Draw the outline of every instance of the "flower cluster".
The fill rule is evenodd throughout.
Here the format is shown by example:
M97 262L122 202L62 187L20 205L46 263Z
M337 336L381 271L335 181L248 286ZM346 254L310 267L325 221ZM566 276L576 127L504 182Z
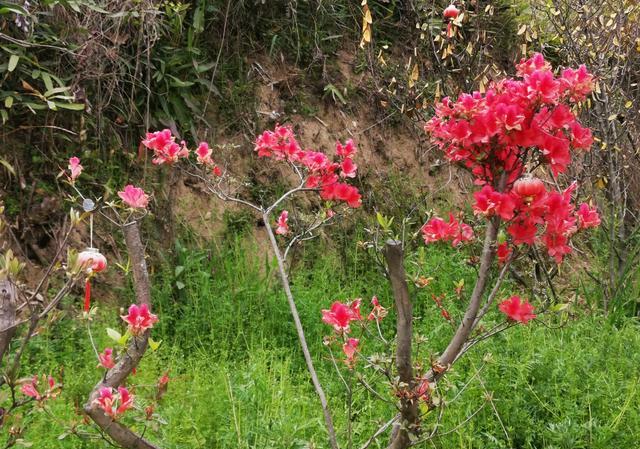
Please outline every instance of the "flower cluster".
M98 397L94 400L94 404L98 405L102 409L105 414L115 420L122 416L127 410L133 407L134 401L134 395L130 394L127 388L121 386L116 390L109 387L102 387L99 391Z
M462 94L455 102L445 97L436 107L436 114L425 127L450 160L463 163L475 174L477 184L493 183L495 175L504 171L508 174L507 182L512 183L522 174L524 158L535 148L536 157L542 162L549 164L554 174L564 172L570 160L570 149L589 149L593 140L589 129L581 126L570 108L572 104L585 98L592 88L594 80L583 65L577 71L570 69L564 70L559 78L555 76L541 54L536 54L531 59L522 61L517 67L520 79L505 79L491 84L485 93Z
M127 315L121 317L128 325L128 329L131 334L135 336L140 335L148 329L152 328L153 326L158 320L157 316L151 313L150 312L148 307L145 303L139 306L134 304L129 307Z
M26 382L23 383L20 390L24 395L32 398L38 401L43 401L47 399L55 398L58 394L60 390L60 385L56 384L55 379L51 376L42 375L42 377L45 381L45 390L41 390L38 388L39 380L38 376L35 375Z
M349 207L359 207L361 203L361 196L356 187L339 180L356 177L357 167L353 161L353 157L357 150L352 140L348 140L343 146L339 141L336 145L337 162L332 161L325 153L311 150L303 150L297 141L291 128L287 126L276 125L273 131L265 131L256 138L255 149L259 157L271 158L278 161L286 161L306 171L306 187L312 189L319 189L321 197L325 200L345 202Z
M189 152L184 141L179 144L175 142L175 138L169 129L164 129L164 130L146 134L146 138L142 140L142 145L153 151L154 155L152 162L157 165L166 164L173 164L182 158L186 158L189 156Z
M486 217L498 217L508 224L506 229L514 245L543 243L548 253L559 264L570 251L569 238L579 230L596 226L600 223L598 213L587 204L581 204L577 211L571 200L575 185L563 191L546 188L543 181L525 174L529 166L548 165L555 176L565 171L570 161L572 150L589 150L593 140L590 130L580 125L571 107L586 98L593 86L593 78L582 65L578 70L566 69L557 77L540 53L517 64L518 79L505 79L491 84L485 93L461 94L456 102L446 97L436 107L436 114L424 127L449 160L461 163L471 171L480 190L474 193L473 213ZM460 225L456 232L451 219L449 225L440 219L433 219L422 229L426 241L451 240L454 246L472 234ZM512 250L505 241L497 247L500 261L505 262Z
M533 312L535 308L526 300L522 301L519 296L513 296L499 304L499 310L505 314L510 320L524 324L527 324L528 321L537 317Z
M364 322L360 309L362 300L358 298L348 303L334 302L329 309L322 310L322 321L326 324L332 326L334 330L343 339L342 350L346 357L344 361L351 370L355 365L355 359L360 340L346 335L351 331L350 326L352 322ZM376 321L378 324L387 314L387 310L380 303L375 295L371 301L372 308L367 317L367 321Z
M146 209L148 205L149 197L141 188L130 185L126 185L122 191L116 192L125 205L133 209ZM75 183L75 180L79 177L83 170L83 167L80 163L80 159L74 156L70 158L68 166L69 172L67 176L71 183Z
M425 243L427 244L439 241L451 241L453 247L460 245L460 243L472 240L474 236L472 228L468 225L459 221L450 213L448 223L438 217L431 218L421 229Z

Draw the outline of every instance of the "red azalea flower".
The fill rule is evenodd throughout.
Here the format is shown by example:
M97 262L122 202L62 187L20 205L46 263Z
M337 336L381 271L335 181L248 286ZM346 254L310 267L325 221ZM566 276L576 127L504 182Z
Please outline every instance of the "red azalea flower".
M128 324L131 334L135 336L139 335L148 329L152 328L153 326L158 320L157 316L150 313L148 306L145 303L139 306L134 304L129 307L127 315L120 317Z
M362 318L359 311L360 301L357 300L350 304L344 304L337 301L332 304L330 310L322 309L322 321L327 324L333 326L336 332L348 332L350 324L353 321L361 320Z
M425 243L427 244L438 241L448 239L449 235L449 225L445 221L438 217L434 217L427 222L421 229Z
M522 302L519 296L513 296L499 304L499 310L505 314L511 320L526 324L530 320L536 318L536 315L533 313L534 309L532 305L526 300Z
M498 245L496 255L497 253L498 260L500 264L504 264L512 253L512 249L510 248L506 242L504 242Z
M581 229L585 229L599 226L601 222L599 215L596 209L592 208L586 203L582 203L579 208L577 212L579 226Z
M343 159L348 158L352 158L356 154L357 150L355 145L352 139L348 139L343 146L340 142L336 142L336 154L338 157Z

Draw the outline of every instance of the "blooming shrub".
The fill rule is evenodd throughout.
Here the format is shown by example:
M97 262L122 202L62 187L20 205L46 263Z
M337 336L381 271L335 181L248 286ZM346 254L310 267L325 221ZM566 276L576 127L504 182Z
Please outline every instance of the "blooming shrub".
M500 247L502 261L514 246L542 244L546 247L548 255L560 264L571 251L568 240L580 229L597 226L599 220L597 212L584 203L577 210L572 201L575 184L562 191L555 190L552 184L533 176L533 172L549 167L553 176L564 173L571 159L571 151L588 151L593 140L590 130L580 125L572 108L589 94L593 86L593 78L582 65L578 70L566 69L557 77L540 53L517 64L517 79L506 79L492 83L485 93L461 94L456 101L445 97L436 107L435 116L426 124L425 129L450 161L459 163L470 170L477 185L483 187L474 194L474 214L487 218L498 217L505 222L511 241ZM454 239L451 221L448 225L434 217L423 228L426 243L441 240L465 241L469 239Z

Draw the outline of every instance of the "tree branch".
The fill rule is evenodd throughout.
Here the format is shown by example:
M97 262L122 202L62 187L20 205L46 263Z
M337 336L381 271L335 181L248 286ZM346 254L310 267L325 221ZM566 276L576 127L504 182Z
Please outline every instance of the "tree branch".
M396 357L396 365L400 381L403 387L409 393L413 391L415 387L412 359L412 324L413 318L412 305L406 280L406 275L403 263L404 255L401 242L396 240L387 240L383 252L387 265L397 312L396 327L396 338L397 342ZM409 394L401 398L400 412L402 420L400 427L388 448L393 449L407 448L411 442L411 434L416 432L419 424L418 402Z
M339 449L331 414L326 396L318 378L310 353L306 340L304 331L290 287L287 273L284 265L284 261L272 228L270 222L269 214L264 212L263 217L264 224L268 234L272 248L277 260L281 281L290 309L308 370L310 374L316 392L320 400L328 433L330 445L334 449Z
M159 449L155 445L135 433L127 427L115 421L105 414L100 408L96 407L95 400L98 396L101 387L116 388L122 384L141 360L147 348L150 330L146 330L140 337L132 337L126 352L121 356L116 365L107 372L103 380L94 387L84 408L85 413L114 441L122 447L130 449ZM134 288L138 304L151 304L151 291L148 271L145 259L144 248L140 236L139 227L137 221L122 227L127 248L132 265Z

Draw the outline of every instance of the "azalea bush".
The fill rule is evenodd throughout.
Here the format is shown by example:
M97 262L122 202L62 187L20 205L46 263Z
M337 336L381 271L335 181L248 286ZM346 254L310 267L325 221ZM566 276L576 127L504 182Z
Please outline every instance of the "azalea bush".
M4 446L29 445L26 435L34 414L45 412L65 429L62 437L72 434L80 438L102 440L125 447L156 447L129 428L132 416L139 413L148 424L155 420L154 410L167 388L168 376L164 373L143 402L147 405L143 408L137 398L136 385L130 378L148 347L155 351L160 344L150 338L151 327L159 320L150 310L151 299L148 275L138 223L146 214L148 197L141 188L128 185L118 192L119 201L101 202L99 207L95 201L82 194L78 182L83 170L80 159L73 156L61 175L73 191L68 198L74 205L80 202L82 211L71 207L69 225L63 228L57 252L32 291L21 277L21 272L25 265L16 258L9 248L3 253L0 274L0 283L2 287L2 307L0 311L0 361L6 360L2 366L0 425L5 425L9 430ZM59 319L58 307L63 299L71 294L73 286L84 283L84 300L76 315L86 322L86 344L94 350L97 383L91 391L84 406L84 413L91 418L97 427L57 419L51 408L51 402L59 398L64 387L64 379L59 375L42 373L25 376L21 371L21 359L29 349L29 343L39 335L42 326L49 326ZM91 327L97 313L97 308L92 302L92 281L108 269L107 257L93 246L93 232L94 216L102 217L121 228L124 234L131 265L138 304L132 304L121 320L126 325L123 334L114 329L104 329L114 343L114 347L96 348ZM88 223L88 248L78 251L70 241L71 232L83 230ZM49 296L50 285L61 285L53 296ZM7 226L3 219L3 229Z
M555 73L539 53L517 64L517 77L493 82L484 93L461 94L456 101L447 97L435 105L435 114L425 125L426 131L448 160L469 171L478 189L473 194L474 221L464 221L463 211L449 212L447 220L434 215L422 226L421 232L425 245L446 244L464 253L467 246L472 255L470 259L478 271L472 291L467 295L462 282L457 285L453 297L466 303L462 316L455 316L447 307L448 292L432 296L437 309L453 330L446 348L429 348L429 357L415 353L412 303L403 262L403 242L393 239L374 246L382 250L393 289L396 313L395 345L389 345L392 336L370 331L368 321L385 315L376 297L370 314L365 320L360 312L360 300L337 302L323 312L323 321L333 326L333 334L327 338L327 347L342 351L345 364L334 364L341 378L353 378L352 370L360 371L356 377L370 390L365 380L368 371L386 376L399 413L381 427L372 438L378 437L393 425L389 448L404 448L436 437L439 429L437 421L429 431L423 419L446 400L438 393L437 383L467 351L480 342L517 324L528 324L553 304L543 292L553 290L553 266L561 264L572 251L571 238L580 231L598 226L601 220L594 207L587 203L575 204L578 185L574 183L563 189L558 187L575 151L588 151L593 140L590 130L579 123L575 114L594 86L593 78L584 66ZM516 292L505 292L501 285L512 267L536 264L544 270L546 290L524 289ZM486 326L481 322L497 303L497 309L504 318ZM379 216L382 235L392 236L392 220ZM473 255L478 232L484 234L479 255ZM380 340L386 347L385 357L377 353L379 345L373 340ZM421 288L429 284L429 279L417 278L416 285ZM415 361L431 359L430 367ZM385 398L384 392L375 392L376 396ZM542 311L536 311L538 301Z
M243 207L258 215L267 233L273 254L277 262L280 277L309 374L322 407L330 444L334 449L338 449L338 442L328 401L315 367L306 339L305 333L290 286L288 260L291 250L304 241L318 237L321 228L334 222L350 208L358 208L361 204L361 193L349 182L356 176L357 166L353 160L358 150L352 140L336 143L335 152L332 157L321 151L303 148L298 141L291 126L276 125L274 129L265 131L256 138L254 151L258 158L278 174L276 179L286 186L280 194L256 201L251 195L248 173L238 172L230 161L224 158L224 147L217 147L220 154L214 155L214 148L206 142L201 142L191 151L185 141L179 142L169 129L148 133L141 144L153 153L152 162L157 165L178 168L187 176L199 181L206 190L223 201ZM310 196L312 202L311 213L302 210L295 202L301 195ZM270 177L264 184L275 184L275 179ZM295 217L295 226L290 225L291 216Z

